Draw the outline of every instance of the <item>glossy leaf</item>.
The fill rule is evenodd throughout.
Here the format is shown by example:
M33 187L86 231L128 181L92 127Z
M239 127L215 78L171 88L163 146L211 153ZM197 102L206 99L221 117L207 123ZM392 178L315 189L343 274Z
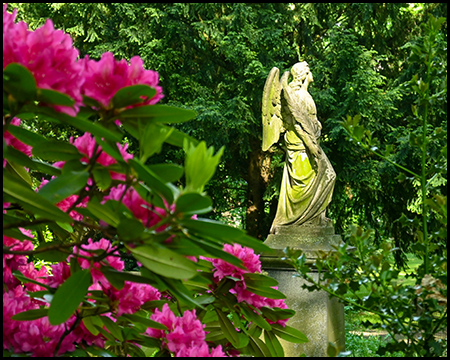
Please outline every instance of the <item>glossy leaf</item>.
M215 172L217 166L224 151L224 146L214 155L214 148L212 147L207 148L204 140L197 145L191 144L186 139L183 146L186 154L185 162L186 192L203 192L204 186L211 178Z
M181 166L176 164L171 164L168 163L164 164L159 164L147 165L148 169L150 170L158 176L164 181L172 183L177 181L182 177L184 170L185 169Z
M121 217L120 223L117 227L117 231L118 235L122 241L128 241L137 239L141 236L145 229L144 225L141 221L133 217L129 218L125 217Z
M168 330L166 326L162 324L135 314L125 314L121 316L133 322L142 324L149 328L151 328L163 330Z
M8 160L8 162L12 162L25 167L29 169L34 170L51 175L57 176L61 174L61 169L53 166L38 159L33 159L29 157L23 153L11 147L7 147L3 154L4 154L4 158Z
M164 143L174 130L174 128L162 126L158 124L148 123L144 125L144 121L139 121L139 138L140 160L143 164L152 155L161 151L163 143Z
M55 241L51 241L53 242L48 242L40 243L40 245L35 249L39 251L39 252L35 253L34 256L39 259L46 261L53 262L59 262L63 261L67 259L67 253L64 253L58 250L58 249L54 247L62 243ZM51 248L47 251L40 252L42 250L49 247ZM69 249L66 246L65 249Z
M46 139L46 138L42 136L35 132L26 129L20 126L15 126L11 125L8 127L8 131L18 139L26 144L30 145L33 147L40 143L47 140Z
M122 108L127 106L141 103L147 100L152 98L156 93L155 89L147 85L139 84L140 85L135 85L124 87L118 90L112 99L113 107L117 109Z
M38 281L24 276L20 271L16 270L14 270L13 272L12 270L12 275L22 282L25 283L31 283L45 288L48 290L52 289L49 286Z
M78 149L73 145L69 143L56 141L52 140L46 140L35 145L32 150L33 155L39 158L51 161L63 161L75 159L80 159L84 156L79 153Z
M26 183L31 187L32 185L32 181L30 176L26 169L24 167L9 161L8 161L5 167L6 171L8 171L12 174L19 177Z
M62 284L58 288L55 293L48 313L49 321L51 325L58 325L68 320L84 299L87 293L89 287L92 283L92 277L89 269L85 269L74 273Z
M170 187L165 184L164 180L163 180L147 167L139 161L135 159L130 159L129 161L130 165L134 168L141 178L150 188L154 190L159 194L170 204L173 202L174 196L172 191Z
M209 212L212 210L212 202L210 197L202 195L198 193L183 193L176 201L176 209L175 207L177 213L183 213L186 215L201 214Z
M60 176L55 178L51 180L41 188L37 193L42 196L48 200L52 203L55 204L78 192L87 185L87 181L89 177L89 173L85 171L81 172L75 172L65 173Z
M38 309L35 309L22 312L16 314L11 317L12 320L22 320L20 321L27 320L33 320L38 319L44 317L48 315L48 308L42 308Z
M234 347L238 349L244 347L248 344L249 338L244 334L237 332L234 326L227 317L222 311L216 309L220 326L225 336L231 343Z
M100 190L104 191L108 189L111 186L112 180L110 172L105 168L97 166L92 171L96 185L98 186Z
M283 348L278 339L271 331L266 331L265 329L264 334L265 344L266 344L270 352L271 356L276 357L283 357L285 356Z
M189 236L189 240L204 250L213 257L229 262L231 264L241 268L245 268L241 260L229 253L223 250L223 245L219 245L216 243L212 242L202 239L198 239L193 236Z
M241 305L240 308L244 315L247 320L256 324L262 328L266 330L270 330L272 329L270 324L261 316L255 313L252 309L248 307L244 304Z
M195 117L197 112L191 110L183 109L171 106L165 105L147 105L137 107L123 111L120 115L120 120L126 121L127 119L131 119L135 118L144 119L148 121L156 122L161 123L179 123L187 121Z
M217 241L221 241L229 243L237 243L254 249L261 252L265 251L269 252L272 250L267 246L262 243L262 242L248 236L241 230L210 219L199 218L198 220L186 219L181 220L180 223L195 234L206 236Z
M95 336L99 335L99 331L95 325L98 325L96 326L100 327L104 324L103 323L100 316L96 315L94 316L92 316L84 317L82 320L86 328Z
M107 316L102 316L100 317L107 330L117 339L122 342L123 342L124 339L123 338L122 332L119 326L112 320Z
M284 327L278 324L272 324L272 330L274 334L283 339L290 342L295 343L304 343L309 341L305 335L303 333L296 329L287 325Z
M48 89L38 88L37 91L37 100L46 104L54 105L67 106L72 107L75 103L74 99L67 95L58 91Z
M117 214L113 211L111 206L111 202L107 201L105 204L101 204L97 199L93 197L90 200L87 205L87 209L95 216L104 221L108 224L115 227L119 224L119 218Z
M28 187L20 183L11 175L4 172L3 183L3 188L4 192L13 198L25 208L46 219L64 222L73 222L72 218L54 205L49 201Z
M181 255L161 246L151 246L145 245L134 248L129 248L130 251L136 259L143 264L143 266L156 273L163 276L176 279L189 279L197 274L195 263Z
M35 99L37 91L36 82L31 72L25 67L17 63L11 63L5 67L3 71L3 86L6 91L11 94L19 101L30 101Z
M249 345L252 349L254 353L255 356L262 357L270 357L271 355L270 350L269 350L267 345L260 339L256 337L250 336L249 337Z

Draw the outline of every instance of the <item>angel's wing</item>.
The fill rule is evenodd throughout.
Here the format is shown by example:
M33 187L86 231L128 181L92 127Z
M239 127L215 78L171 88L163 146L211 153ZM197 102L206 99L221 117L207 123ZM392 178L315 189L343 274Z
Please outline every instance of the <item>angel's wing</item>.
M262 103L262 111L263 133L262 147L263 151L267 151L271 146L279 140L280 133L284 131L283 122L281 116L281 99L280 101L281 85L279 79L279 69L274 66L270 72L266 81L263 94Z
M283 95L286 102L290 111L296 122L300 124L302 128L310 138L313 143L317 145L316 132L313 123L315 115L310 113L306 107L295 99L294 90L287 84L288 72L286 72L283 76L281 80L281 85L283 89Z

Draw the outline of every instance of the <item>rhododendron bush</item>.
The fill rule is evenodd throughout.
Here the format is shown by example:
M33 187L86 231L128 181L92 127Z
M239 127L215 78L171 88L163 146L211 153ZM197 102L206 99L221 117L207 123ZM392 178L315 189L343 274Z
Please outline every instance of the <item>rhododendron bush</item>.
M51 20L32 32L24 22L16 23L14 10L11 14L3 5L3 342L4 354L23 354L37 356L71 355L76 356L144 356L148 355L199 356L235 356L242 354L261 356L284 356L278 338L300 343L308 341L302 333L285 324L294 313L287 308L275 280L262 274L258 252L269 251L267 247L238 229L200 217L212 209L212 201L203 191L218 165L223 149L217 152L175 129L170 124L187 121L196 116L193 111L157 104L163 96L157 72L146 70L140 57L117 61L112 53L104 53L98 61L87 57L80 59L69 35L54 28ZM81 135L66 142L50 139L27 126L27 120L50 121L78 130ZM147 164L148 159L160 151L164 142L184 148L186 157L184 166L173 164ZM139 154L130 154L124 136L133 136L139 143ZM134 259L140 271L125 271L125 258ZM52 265L36 268L38 259ZM185 186L174 186L182 179Z

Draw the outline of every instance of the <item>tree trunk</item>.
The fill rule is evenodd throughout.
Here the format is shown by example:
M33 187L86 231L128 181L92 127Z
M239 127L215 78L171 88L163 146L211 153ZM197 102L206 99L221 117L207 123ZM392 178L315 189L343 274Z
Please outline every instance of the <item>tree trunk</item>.
M259 239L264 240L268 233L271 225L267 220L265 214L265 205L263 197L268 183L270 163L271 157L262 151L260 144L252 144L252 151L249 155L249 163L247 177L248 190L247 193L246 227L247 234Z

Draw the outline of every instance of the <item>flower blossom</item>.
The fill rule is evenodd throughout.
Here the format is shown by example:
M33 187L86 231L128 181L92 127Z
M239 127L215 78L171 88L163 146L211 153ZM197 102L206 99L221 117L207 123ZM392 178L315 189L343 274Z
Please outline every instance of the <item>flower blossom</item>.
M105 108L109 109L111 100L118 90L128 86L141 84L150 86L156 90L156 95L134 106L151 105L157 103L163 96L162 89L158 84L159 80L158 73L154 71L144 69L142 59L138 56L131 57L129 65L125 59L118 61L115 60L112 52L104 52L99 61L91 60L87 56L81 61L84 61L86 76L86 80L83 86L83 90L84 94L96 100Z
M74 108L66 106L53 106L56 110L75 116L82 101L81 89L84 82L84 67L82 62L78 61L79 51L72 46L73 42L70 36L61 30L55 30L52 20L47 19L44 25L34 31L28 30L25 22L14 23L16 10L11 14L6 12L7 5L3 6L3 69L12 62L17 63L27 68L33 74L38 88L48 89L62 92L75 100Z
M162 310L156 309L154 313L149 318L164 325L169 329L166 331L150 328L147 329L146 334L152 337L163 339L163 345L167 347L176 357L191 356L225 356L220 345L210 351L208 346L205 340L206 334L204 330L205 325L200 322L196 316L195 309L191 311L186 310L181 317L177 317L170 309L167 303L163 305Z

